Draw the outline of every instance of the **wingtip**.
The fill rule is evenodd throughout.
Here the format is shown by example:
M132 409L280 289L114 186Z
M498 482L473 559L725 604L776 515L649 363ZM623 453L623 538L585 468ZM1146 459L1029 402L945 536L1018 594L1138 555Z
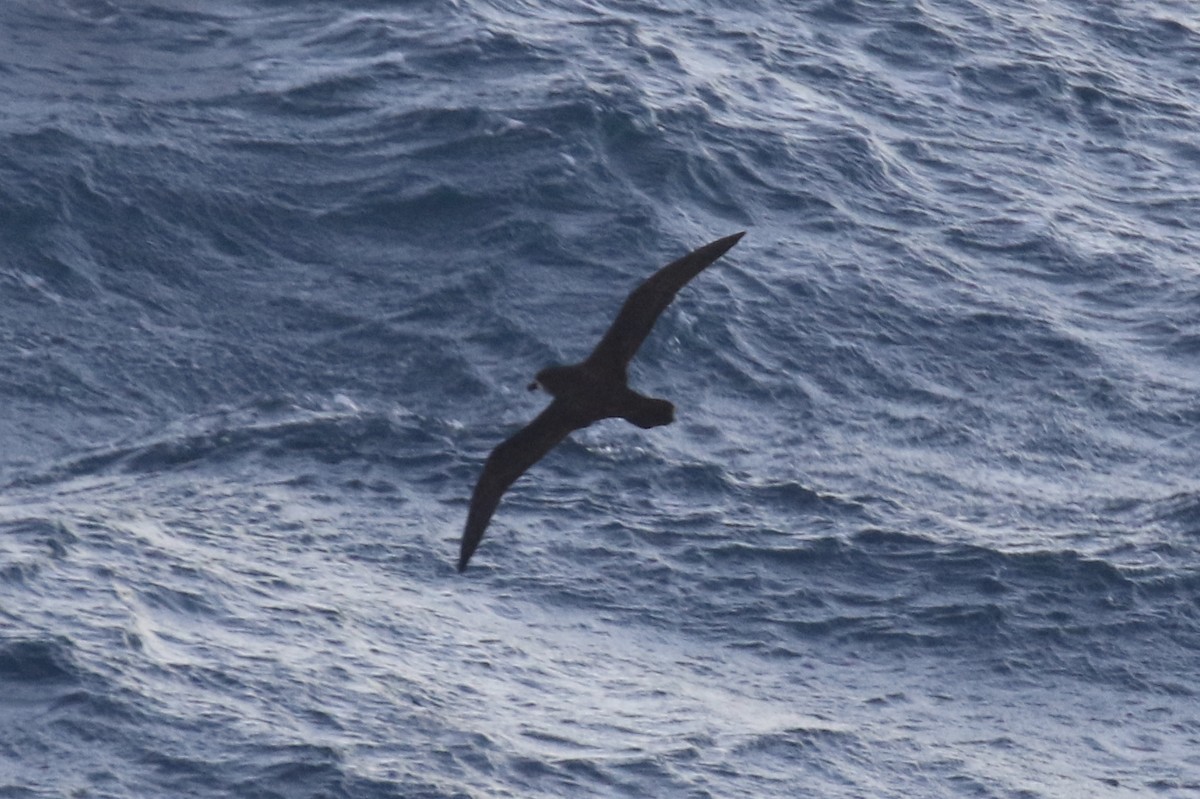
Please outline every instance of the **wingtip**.
M742 231L724 237L714 241L700 248L696 253L704 253L708 256L710 260L714 261L738 243L746 233L746 231Z

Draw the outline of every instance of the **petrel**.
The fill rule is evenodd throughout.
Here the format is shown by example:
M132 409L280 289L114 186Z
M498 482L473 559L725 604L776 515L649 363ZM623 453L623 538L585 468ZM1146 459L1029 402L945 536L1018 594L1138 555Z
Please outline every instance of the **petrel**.
M531 392L540 387L555 398L531 423L492 450L474 489L462 539L457 570L464 571L505 491L512 483L573 431L607 418L620 417L645 430L674 422L674 405L666 400L646 397L628 388L626 368L662 313L683 286L742 239L744 231L711 242L666 265L630 293L615 320L586 360L570 366L550 366L540 371L528 388Z

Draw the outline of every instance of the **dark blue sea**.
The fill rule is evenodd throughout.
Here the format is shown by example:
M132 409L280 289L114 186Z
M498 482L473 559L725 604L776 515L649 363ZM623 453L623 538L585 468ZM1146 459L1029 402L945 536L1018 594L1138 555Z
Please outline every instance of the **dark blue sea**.
M691 0L347 0L9 0L0 5L0 798L646 798L1200 797L1200 8L1191 0ZM677 404L677 423L647 431L614 419L577 432L513 485L465 575L454 569L470 494L488 453L546 406L524 387L544 365L585 357L638 281L691 248L745 229L745 239L678 294L631 365L631 385Z

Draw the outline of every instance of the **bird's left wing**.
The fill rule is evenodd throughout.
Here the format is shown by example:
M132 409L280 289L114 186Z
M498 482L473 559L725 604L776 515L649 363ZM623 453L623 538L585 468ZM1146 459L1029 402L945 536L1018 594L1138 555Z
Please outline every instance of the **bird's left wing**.
M481 540L489 522L503 494L514 481L559 443L573 430L579 427L561 400L556 399L528 425L495 448L489 456L473 492L467 520L462 538L458 570L462 572Z
M745 235L744 231L712 242L697 249L663 267L632 291L624 303L616 318L588 358L585 363L607 374L619 376L623 381L626 367L650 332L659 317L683 286L737 243Z

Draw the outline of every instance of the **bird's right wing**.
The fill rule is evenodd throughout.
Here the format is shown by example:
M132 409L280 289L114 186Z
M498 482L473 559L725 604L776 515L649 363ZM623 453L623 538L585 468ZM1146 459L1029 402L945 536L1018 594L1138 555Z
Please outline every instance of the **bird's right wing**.
M656 321L684 285L735 245L744 236L743 231L712 242L697 249L661 268L630 293L614 321L585 363L606 373L624 378L626 367L652 329Z
M561 400L556 399L528 425L495 448L489 456L472 495L468 516L461 542L458 570L462 572L479 544L503 494L514 481L558 444L573 430L580 426L572 417Z

